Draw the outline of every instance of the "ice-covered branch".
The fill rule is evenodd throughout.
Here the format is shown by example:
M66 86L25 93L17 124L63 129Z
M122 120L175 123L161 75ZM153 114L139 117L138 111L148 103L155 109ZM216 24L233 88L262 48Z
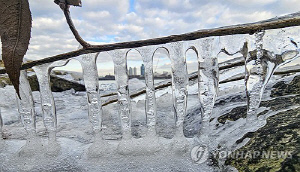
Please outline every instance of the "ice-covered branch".
M39 60L27 63L22 65L21 69L28 69L34 66L70 58L85 54L107 51L118 49L131 48L135 48L152 45L158 45L172 42L192 40L213 36L222 36L240 34L252 34L260 30L265 30L276 29L295 26L300 26L300 12L291 14L280 17L277 17L267 20L252 23L236 25L222 27L210 29L204 29L193 32L178 35L174 35L163 37L151 39L135 41L110 44L102 45L90 45L78 50L65 53L49 57ZM75 25L71 25L74 30L75 35L80 36L79 35L74 26ZM0 74L7 73L4 69L0 70ZM78 39L79 37L75 38Z

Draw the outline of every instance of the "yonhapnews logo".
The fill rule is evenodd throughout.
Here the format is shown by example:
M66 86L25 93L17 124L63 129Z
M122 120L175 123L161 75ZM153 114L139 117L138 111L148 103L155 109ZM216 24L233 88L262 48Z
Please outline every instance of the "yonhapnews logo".
M207 146L199 145L197 146L195 146L191 151L191 158L195 163L199 164L203 163L208 159L209 155L208 147Z

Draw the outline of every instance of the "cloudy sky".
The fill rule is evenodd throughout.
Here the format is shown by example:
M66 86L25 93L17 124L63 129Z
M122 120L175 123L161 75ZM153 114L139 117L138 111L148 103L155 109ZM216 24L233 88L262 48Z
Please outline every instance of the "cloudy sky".
M89 42L100 44L144 39L170 35L184 33L206 28L210 28L241 23L253 22L299 11L300 0L82 0L83 7L71 7L71 15L78 30L82 37ZM32 36L28 53L25 58L35 60L51 56L77 49L78 45L69 29L62 12L58 6L51 0L29 0L33 19ZM78 71L79 65L74 62L70 67ZM99 63L105 64L108 58L101 58L101 54ZM135 61L135 57L131 60Z

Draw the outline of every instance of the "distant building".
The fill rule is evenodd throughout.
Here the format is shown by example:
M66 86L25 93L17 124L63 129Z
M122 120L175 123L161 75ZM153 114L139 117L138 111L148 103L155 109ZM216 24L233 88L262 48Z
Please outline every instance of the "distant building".
M145 67L143 63L140 68L141 74L141 76L145 76Z
M133 75L135 75L136 77L137 73L137 68L135 66L133 70Z
M130 67L128 72L129 76L132 76L133 75L133 71L132 67Z

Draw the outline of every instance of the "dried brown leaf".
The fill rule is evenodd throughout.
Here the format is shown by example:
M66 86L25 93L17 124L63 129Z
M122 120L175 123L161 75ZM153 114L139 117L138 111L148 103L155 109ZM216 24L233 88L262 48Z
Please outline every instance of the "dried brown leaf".
M67 0L67 4L75 6L80 6L81 8L82 5L81 0Z
M67 5L80 6L81 8L82 5L81 0L55 0L53 1L57 4L62 3L66 3Z
M2 59L4 62L5 67L11 81L18 95L19 95L19 86L20 68L22 64L23 58L27 51L31 34L31 27L32 23L31 12L30 12L28 0L0 0L1 5L0 6L0 33L2 44Z

